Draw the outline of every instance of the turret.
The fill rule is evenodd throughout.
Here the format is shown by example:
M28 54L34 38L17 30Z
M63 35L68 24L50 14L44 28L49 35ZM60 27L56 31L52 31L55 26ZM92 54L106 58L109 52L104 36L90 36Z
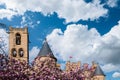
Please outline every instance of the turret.
M57 60L53 54L51 49L50 48L46 39L45 40L41 49L39 53L38 52L38 56L45 57L49 57L55 59L56 62Z
M105 75L99 65L99 63L96 67L94 74L93 80L105 80Z
M57 60L54 55L51 49L50 48L50 47L46 39L45 40L42 46L42 47L39 52L37 58L35 60L35 66L34 64L35 68L37 68L36 65L39 66L43 65L44 62L44 66L50 66L48 67L53 66L59 67L61 66L57 64ZM50 65L51 66L48 65L49 63ZM50 60L50 64L49 62Z

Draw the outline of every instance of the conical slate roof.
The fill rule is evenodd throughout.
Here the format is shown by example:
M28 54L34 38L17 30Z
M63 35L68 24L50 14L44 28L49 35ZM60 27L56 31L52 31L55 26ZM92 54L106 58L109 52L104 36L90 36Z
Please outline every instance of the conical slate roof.
M94 73L94 76L98 75L102 75L105 76L104 73L100 67L99 64L98 64Z
M57 62L57 60L53 54L51 49L50 48L48 43L46 39L45 40L39 53L38 52L38 56L48 56L55 59Z

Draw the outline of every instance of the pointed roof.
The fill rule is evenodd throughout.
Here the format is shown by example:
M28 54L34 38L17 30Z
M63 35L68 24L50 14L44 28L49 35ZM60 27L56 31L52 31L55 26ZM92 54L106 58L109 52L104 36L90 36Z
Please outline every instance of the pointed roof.
M105 76L104 72L102 70L99 65L100 64L98 64L94 73L94 76L98 75L102 75Z
M51 49L50 48L48 43L46 39L45 40L39 53L38 52L38 56L48 56L55 59L57 62L57 60L53 54Z

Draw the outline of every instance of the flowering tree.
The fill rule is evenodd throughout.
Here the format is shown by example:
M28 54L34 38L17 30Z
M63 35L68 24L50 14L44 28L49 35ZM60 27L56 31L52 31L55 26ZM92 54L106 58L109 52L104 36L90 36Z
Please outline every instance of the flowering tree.
M1 67L0 68L1 68L0 71L0 79L5 80L28 80L28 76L27 74L28 70L27 72L29 66L27 64L25 61L22 62L18 60L18 61L13 59L9 60L11 59L6 60L5 58L3 57L2 56L2 60L5 60L7 61L2 61Z
M1 65L3 67L0 70L0 80L85 80L86 77L89 80L90 80L91 74L91 69L86 67L85 65L82 69L77 69L69 71L70 72L64 71L63 71L57 67L55 65L54 61L51 60L53 59L43 61L39 64L41 65L37 65L34 60L33 65L30 66L29 64L24 61L17 60L11 59L7 59L7 60L3 58L5 57L1 55L0 58L0 59L4 59L3 61ZM85 71L88 71L88 73L86 76L85 73L86 75ZM7 61L4 61L5 60Z
M36 67L31 70L31 75L29 77L30 80L35 80L33 79L38 80L83 80L81 73L81 70L79 69L77 69L73 71L68 72L64 71L63 71L57 67L56 66L53 60L54 59L48 59L41 62L40 61L40 65L36 64L36 62L35 61L37 60L35 59L33 66L34 67ZM39 56L37 59L39 60L40 58Z
M54 63L53 59L50 59L46 60L42 61L41 60L40 65L36 64L36 63L34 60L33 63L34 61L32 69L30 70L31 72L30 71L31 75L29 77L30 80L35 80L33 79L38 80L43 80L41 79L46 80L57 80L61 78L62 76L61 77L62 70L61 70L55 66L55 61ZM38 59L41 57L36 58Z

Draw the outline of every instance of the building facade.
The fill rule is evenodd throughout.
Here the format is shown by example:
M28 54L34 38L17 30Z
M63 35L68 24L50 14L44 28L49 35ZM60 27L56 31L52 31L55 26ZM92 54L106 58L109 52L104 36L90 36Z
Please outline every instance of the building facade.
M68 72L73 70L74 71L76 69L80 69L80 61L76 62L73 62L67 61L66 66L66 71L68 71Z
M28 62L29 58L29 50L28 52L29 45L28 28L16 28L10 27L9 30L9 58L12 59L21 60L22 61L23 60L27 62Z
M82 65L81 66L80 61L76 62L72 62L68 61L66 64L66 68L65 71L68 72L80 69L81 71L82 76L84 79L85 80L105 80L105 76L104 73L100 67L99 64L97 64L94 62L93 61L91 66L88 65L90 64L85 63Z

